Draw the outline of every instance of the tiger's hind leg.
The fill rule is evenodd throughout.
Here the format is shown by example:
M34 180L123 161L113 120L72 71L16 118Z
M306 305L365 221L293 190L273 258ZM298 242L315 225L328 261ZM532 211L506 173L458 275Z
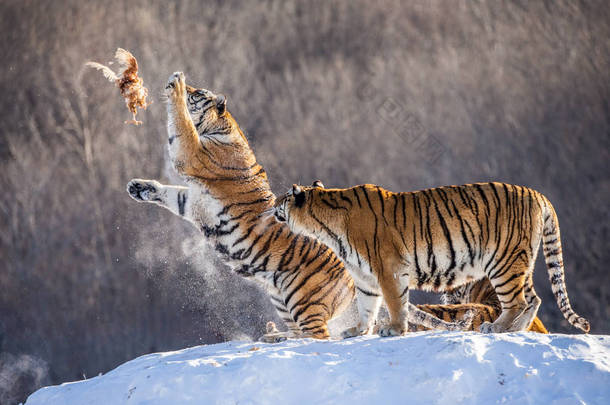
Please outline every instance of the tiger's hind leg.
M534 289L532 273L530 273L526 280L524 290L525 298L527 302L527 306L523 313L514 321L509 331L519 331L528 329L536 316L541 303L541 299L537 295Z
M528 303L525 292L528 278L532 274L534 261L522 250L516 258L509 258L508 263L512 263L491 271L488 276L501 303L502 311L499 317L492 323L486 322L481 325L480 331L484 333L498 333L525 330L529 325L522 326L523 320L519 320L528 307Z
M271 300L278 314L289 329L285 336L288 338L304 338L329 339L330 335L327 324L329 316L323 305L311 304L306 303L304 312L298 311L303 308L298 305L289 310L282 296L282 292L277 289L268 287L267 291L271 297Z
M267 292L270 295L271 301L276 310L276 311L288 329L288 332L282 332L278 330L274 322L268 322L266 326L266 334L262 336L259 340L269 343L276 343L291 338L296 338L301 337L302 333L299 327L295 322L287 308L279 290L269 288Z
M329 319L329 315L326 309L323 305L313 304L307 303L306 306L307 310L299 314L296 318L295 322L301 335L298 337L320 339L329 339L330 335L327 322ZM301 312L297 309L293 309L293 312Z

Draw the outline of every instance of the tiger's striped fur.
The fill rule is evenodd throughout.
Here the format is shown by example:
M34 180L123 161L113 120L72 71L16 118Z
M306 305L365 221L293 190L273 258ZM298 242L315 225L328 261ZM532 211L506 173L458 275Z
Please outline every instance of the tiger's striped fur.
M207 90L188 87L181 72L171 76L166 88L168 120L169 154L175 169L184 177L187 187L163 185L153 180L134 179L128 185L128 193L137 200L156 203L189 220L205 234L232 269L240 275L262 283L279 315L289 329L290 336L329 338L327 321L344 310L354 297L354 285L343 264L330 248L314 239L293 233L285 224L277 222L271 213L275 197L270 188L265 171L257 162L248 142L230 113L226 109L226 99Z
M500 314L502 310L501 304L495 291L489 280L486 277L481 279L456 288L450 291L446 291L441 297L441 303L448 306L470 304L482 304L476 308L473 308L476 312L471 326L472 330L479 330L479 327L485 322L493 322ZM527 330L540 333L549 333L537 316L529 326ZM437 314L439 309L434 304L428 308L419 307L424 310ZM438 316L446 320L446 315ZM455 316L460 316L460 310L459 312Z
M153 180L134 179L128 185L128 191L134 199L158 204L192 222L214 243L216 249L238 274L260 282L265 286L277 311L290 330L290 335L318 338L329 338L327 321L342 312L351 302L354 296L354 284L343 263L330 248L315 239L294 233L284 224L277 221L273 214L275 197L270 188L265 171L258 163L244 135L226 107L226 99L207 90L188 87L181 72L172 75L166 87L168 119L169 155L175 168L184 178L188 187L163 185ZM448 329L465 327L466 323L446 323L426 313L422 322L429 326Z
M461 319L465 313L471 312L474 313L473 319L471 324L467 330L474 331L479 331L481 326L485 323L495 321L501 312L488 305L472 303L466 304L438 305L418 305L418 308L450 323L453 319ZM527 329L527 331L548 334L547 330L542 323L539 318L536 317ZM428 329L419 325L413 325L409 323L409 331L423 331Z
M566 292L557 217L551 203L541 194L529 188L499 183L485 183L435 188L414 192L394 193L373 185L365 185L344 189L329 189L297 186L276 201L276 217L287 222L294 231L319 238L337 251L346 264L355 281L357 289L376 294L382 293L390 314L390 324L380 328L381 335L397 335L405 332L408 318L408 292L410 288L445 291L488 276L503 308L499 316L493 323L484 323L480 329L484 332L499 332L525 330L536 316L540 301L534 290L532 275L536 254L542 240L552 288L564 317L574 326L588 332L590 323L572 310ZM368 300L360 324L364 330L379 305L378 301Z

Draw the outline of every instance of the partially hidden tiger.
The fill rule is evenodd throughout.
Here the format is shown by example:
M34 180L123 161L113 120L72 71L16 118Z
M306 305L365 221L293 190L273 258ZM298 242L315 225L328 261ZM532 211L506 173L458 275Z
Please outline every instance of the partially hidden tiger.
M175 169L184 179L187 186L164 185L155 180L134 179L127 184L127 192L137 201L155 203L188 220L201 230L236 273L262 283L266 289L276 310L289 329L288 336L324 339L329 338L328 321L343 312L351 303L354 297L354 283L343 263L330 248L316 239L293 232L273 215L275 199L264 170L257 162L245 136L227 108L227 100L223 95L186 85L184 75L179 72L171 76L165 88L167 106L169 155ZM411 304L409 321L432 329L451 330L468 329L473 315L465 311L465 319L445 321Z
M505 332L526 330L534 320L541 302L535 291L532 278L535 260L541 241L553 293L561 311L570 324L586 332L590 330L589 322L572 311L566 290L558 220L551 202L540 193L530 188L500 183L485 183L443 187L411 192L394 193L374 185L362 185L344 189L325 189L320 181L309 187L295 185L283 196L275 201L275 214L279 220L285 221L293 231L318 238L335 250L344 261L356 284L360 321L357 327L345 332L347 336L367 333L383 299L389 312L390 322L378 328L381 336L400 335L406 332L410 316L409 289L420 289L439 292L451 290L458 295L461 287L470 282L488 278L499 301L501 311L493 322L482 322L480 332Z
M470 327L471 330L478 331L483 323L495 321L502 311L501 303L493 287L488 279L484 278L466 284L449 291L444 292L441 297L442 307L447 309L439 314L439 308L435 305L419 305L420 308L437 316L445 320L462 316L459 314L451 315L450 308L454 308L459 311L462 305L467 304L473 306L468 309L476 312ZM539 318L535 317L529 326L527 330L533 332L548 334L549 332Z
M471 324L463 330L468 331L479 331L481 325L486 322L494 322L501 312L501 305L496 293L488 279L483 279L471 282L465 285L444 293L441 297L442 304L423 304L417 305L418 308L448 322L453 322L467 318L471 313L472 319ZM536 316L526 331L548 334L549 332L539 318ZM267 322L267 332L269 337L276 336L281 339L287 335L277 330L274 322ZM409 332L425 331L430 329L420 325L409 323ZM378 332L378 323L371 329L373 333Z

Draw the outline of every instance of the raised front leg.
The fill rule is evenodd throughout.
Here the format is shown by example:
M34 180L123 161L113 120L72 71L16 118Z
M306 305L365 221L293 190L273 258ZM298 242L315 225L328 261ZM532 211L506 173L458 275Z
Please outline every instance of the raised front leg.
M193 175L198 173L201 168L196 166L200 161L196 158L196 154L200 147L198 134L195 126L190 116L187 105L186 96L187 96L185 78L183 72L176 72L171 75L165 88L165 94L167 97L167 108L168 120L167 124L169 141L169 154L175 169L182 175Z
M176 215L185 217L188 198L188 187L171 185L164 185L155 180L133 179L127 185L127 190L131 197L137 201L142 202L150 202L161 206L169 210Z
M217 214L221 208L216 201L205 192L205 190L199 188L195 190L182 186L168 185L164 185L155 180L133 179L127 184L127 190L131 197L137 201L154 203L169 210L176 215L180 216L194 224L199 230L212 229L218 226L220 220Z

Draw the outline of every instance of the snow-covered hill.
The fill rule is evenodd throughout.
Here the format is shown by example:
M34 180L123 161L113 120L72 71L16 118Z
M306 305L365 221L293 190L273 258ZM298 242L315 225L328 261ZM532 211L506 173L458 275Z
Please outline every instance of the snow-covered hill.
M576 335L542 335L531 333L493 334L446 332L420 332L397 338L362 337L339 341L292 340L273 345L254 342L233 342L195 347L179 351L146 355L126 363L104 375L82 381L40 389L29 397L26 405L75 404L285 404L315 403L334 404L404 403L441 404L466 403L489 404L493 403L544 404L610 404L610 336Z

